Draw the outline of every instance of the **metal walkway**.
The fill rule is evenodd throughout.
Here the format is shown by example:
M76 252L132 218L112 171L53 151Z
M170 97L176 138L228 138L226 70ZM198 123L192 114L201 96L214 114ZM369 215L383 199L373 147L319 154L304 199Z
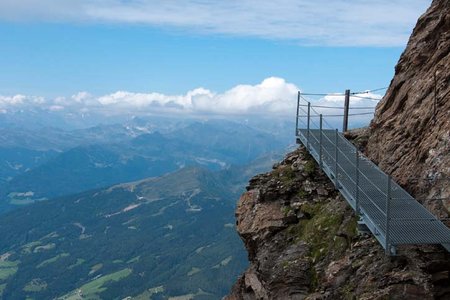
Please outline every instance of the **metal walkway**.
M388 255L396 255L396 246L404 244L442 244L450 253L450 229L446 226L425 208L366 157L361 154L354 145L345 138L342 133L328 125L320 114L316 113L309 102L303 100L299 97L297 105L296 134L298 139L307 149L330 179L334 182L336 187L360 217L360 221L366 225L384 248Z

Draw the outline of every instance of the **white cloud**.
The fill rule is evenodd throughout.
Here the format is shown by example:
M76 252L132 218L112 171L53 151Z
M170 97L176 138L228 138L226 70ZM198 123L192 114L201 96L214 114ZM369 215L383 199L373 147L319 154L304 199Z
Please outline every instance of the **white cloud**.
M295 108L295 96L298 90L296 86L286 82L284 79L272 77L266 79L259 84L253 86L249 85L239 85L222 94L217 95L210 92L209 93L199 94L194 96L192 105L195 110L202 111L211 111L217 113L247 113L247 114L264 112L269 113L287 113L292 112Z
M217 93L204 88L196 88L182 95L168 95L154 92L148 93L136 93L125 91L121 91L97 97L86 92L81 92L69 97L59 97L52 99L47 99L40 97L20 95L10 96L0 96L0 112L29 111L37 109L44 110L68 116L79 115L87 113L99 114L105 116L116 116L156 114L213 115L220 115L225 116L236 115L283 116L294 119L296 111L298 87L278 77L270 77L255 85L238 85L222 93ZM312 100L305 95L305 99L311 102L313 109L312 113L323 114L327 125L331 124L333 128L341 126L344 102L344 96L340 94L330 94ZM350 99L350 126L355 127L368 123L372 118L375 107L381 95L368 92L352 95ZM304 105L301 110L307 110ZM306 104L303 99L302 105Z
M0 5L0 20L27 20L31 19L56 21L97 22L144 24L157 27L185 29L199 33L223 34L236 36L251 36L272 39L284 39L293 40L308 44L358 46L404 46L419 15L424 12L431 0L355 0L351 1L343 0L330 1L326 0L280 0L276 1L262 0L229 0L225 1L171 0L164 1L156 0L38 0L1 0Z
M11 105L16 105L21 104L25 101L26 97L26 96L18 94L19 95L9 96L0 96L0 105L6 105L4 106Z
M19 94L18 95L10 96L4 96L0 95L0 107L14 106L27 105L38 105L43 104L45 103L45 99L43 97L27 96Z
M122 91L107 95L97 98L98 104L109 109L113 108L120 109L134 110L142 112L163 111L181 113L195 113L200 114L204 113L223 114L252 114L265 113L288 114L292 113L295 107L295 96L299 88L281 78L272 77L264 80L259 84L255 85L239 85L223 93L216 93L204 88L198 88L190 91L183 95L168 95L157 93L134 93Z
M87 92L83 91L71 96L73 97L70 97L78 103L80 103L87 99L91 98L92 96Z
M48 107L48 110L53 111L60 111L64 110L65 107L60 105L52 105Z
M81 92L69 97L58 97L54 99L46 99L39 97L19 95L13 96L0 96L0 108L11 109L27 109L38 108L52 111L91 112L101 113L110 115L131 113L138 114L144 114L157 112L191 114L257 114L261 113L292 114L295 109L295 99L298 88L294 84L288 83L283 78L270 77L255 85L239 85L223 93L216 93L204 88L196 88L183 95L168 95L160 93L136 93L124 91L118 91L114 93L96 97L86 92Z

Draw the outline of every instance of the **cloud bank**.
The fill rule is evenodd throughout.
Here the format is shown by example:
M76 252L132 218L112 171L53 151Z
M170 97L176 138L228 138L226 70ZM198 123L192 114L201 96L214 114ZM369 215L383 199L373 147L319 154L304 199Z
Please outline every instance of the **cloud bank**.
M19 95L7 96L0 96L0 114L40 110L65 115L72 115L88 114L108 116L147 115L155 114L162 115L174 115L178 114L189 115L245 116L281 116L294 119L295 117L299 87L281 78L275 77L270 77L255 85L238 85L222 93L217 93L204 88L196 88L182 95L168 95L154 92L150 93L137 93L122 91L100 96L94 96L87 92L81 92L69 97L59 97L52 99L47 99L43 97ZM372 117L372 113L381 95L367 92L351 96L350 114L356 114L351 118L352 122L367 123ZM311 101L315 112L324 114L326 119L331 123L342 120L344 98L343 94L332 94L314 99L306 99Z
M288 114L295 110L298 87L293 84L286 82L283 78L270 77L255 85L238 85L223 93L216 93L204 88L196 88L183 95L168 95L154 92L150 93L137 93L122 91L100 96L94 96L87 92L80 92L69 97L59 97L52 99L46 99L42 97L21 95L5 96L0 96L0 108L4 112L12 112L20 110L37 109L51 111L80 112L84 113L90 112L108 115L165 113L186 114L207 114L230 115L270 113L275 114Z
M202 1L194 0L77 0L1 0L0 5L0 20L29 20L65 22L89 22L135 24L142 24L156 27L181 29L203 34L222 34L236 36L247 36L271 39L284 39L297 41L303 44L345 46L404 46L417 19L430 3L430 0L378 0L374 1L360 0L337 0L333 1L323 0L281 0L277 1L231 0L224 1L206 0Z

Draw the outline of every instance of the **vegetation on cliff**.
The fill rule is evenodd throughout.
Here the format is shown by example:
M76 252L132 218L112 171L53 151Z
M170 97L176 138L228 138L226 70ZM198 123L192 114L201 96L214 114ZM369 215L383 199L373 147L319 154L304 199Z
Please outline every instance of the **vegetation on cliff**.
M322 173L303 147L290 154L269 173L255 176L240 199L236 213L238 231L249 253L250 266L235 285L228 299L445 299L450 296L448 281L450 262L448 254L432 246L403 248L399 256L391 257L385 256L384 251L373 236L357 230L357 220L353 211L338 193L328 178Z

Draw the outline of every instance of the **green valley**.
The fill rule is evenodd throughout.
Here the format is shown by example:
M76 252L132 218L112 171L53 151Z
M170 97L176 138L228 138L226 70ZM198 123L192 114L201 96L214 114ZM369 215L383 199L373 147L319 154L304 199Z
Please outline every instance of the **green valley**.
M247 265L247 259L240 240L235 231L233 211L238 197L251 173L268 169L273 161L268 157L245 167L236 167L214 172L198 168L185 168L170 174L51 200L20 208L6 214L0 219L0 229L2 236L0 243L0 299L125 299L171 299L217 299L227 294L231 285Z

